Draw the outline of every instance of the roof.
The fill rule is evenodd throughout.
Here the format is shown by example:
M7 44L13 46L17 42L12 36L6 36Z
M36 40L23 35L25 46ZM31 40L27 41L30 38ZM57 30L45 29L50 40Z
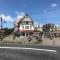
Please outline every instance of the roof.
M31 18L28 14L25 14L25 16L22 17L22 18L18 19L15 21L15 25L18 25L18 23L24 20L24 21L33 21ZM27 17L29 18L29 20L25 19ZM25 19L25 20L24 19Z
M19 20L22 21L26 18L28 18L26 17L30 18L31 22L32 21L31 17L27 14L21 19Z

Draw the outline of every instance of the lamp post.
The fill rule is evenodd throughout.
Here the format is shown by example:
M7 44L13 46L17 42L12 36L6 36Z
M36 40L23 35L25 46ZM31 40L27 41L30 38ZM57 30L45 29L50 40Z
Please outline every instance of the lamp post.
M0 25L1 24L0 26L2 30L3 28L3 22L2 17L0 17L0 23L1 21Z
M3 39L5 30L4 32L3 27L3 20L1 16L0 18L0 28L1 26L0 35L1 42ZM5 24L5 21L4 22Z
M3 27L3 23L6 23L6 21L3 22L3 20L1 16L0 18L0 27L2 31Z

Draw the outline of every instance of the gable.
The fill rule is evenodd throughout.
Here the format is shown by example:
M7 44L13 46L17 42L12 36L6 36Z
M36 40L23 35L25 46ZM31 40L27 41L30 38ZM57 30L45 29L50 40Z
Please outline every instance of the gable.
M25 16L22 20L23 21L32 21L32 20L29 16Z

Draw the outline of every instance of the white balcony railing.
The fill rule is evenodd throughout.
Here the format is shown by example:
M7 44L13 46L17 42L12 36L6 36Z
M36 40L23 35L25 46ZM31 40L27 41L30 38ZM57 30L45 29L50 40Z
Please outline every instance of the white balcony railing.
M20 30L34 30L34 27L31 25L21 25L20 28Z

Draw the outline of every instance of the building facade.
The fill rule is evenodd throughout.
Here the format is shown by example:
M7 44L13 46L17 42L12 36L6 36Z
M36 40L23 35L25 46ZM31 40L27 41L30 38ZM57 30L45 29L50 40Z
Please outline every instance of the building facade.
M15 23L15 32L21 33L22 36L27 36L33 34L34 29L34 25L33 21L29 15L27 14L22 18L18 19Z

